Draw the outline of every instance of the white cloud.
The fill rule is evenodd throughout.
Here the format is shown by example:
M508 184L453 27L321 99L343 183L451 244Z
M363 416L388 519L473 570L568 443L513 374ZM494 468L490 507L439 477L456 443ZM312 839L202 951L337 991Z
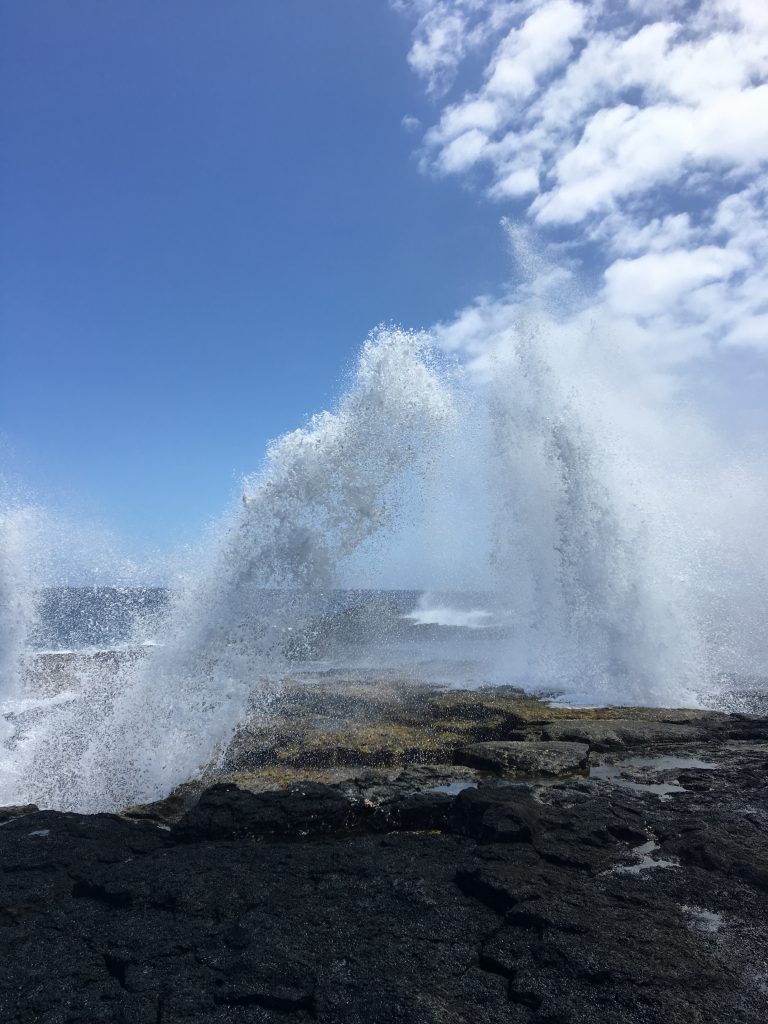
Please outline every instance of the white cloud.
M491 132L498 127L499 119L498 110L494 104L486 100L477 100L448 111L445 118L447 135L454 137L469 129L476 128Z
M433 95L444 95L469 55L482 62L472 90L443 99L436 121L423 135L422 166L443 175L468 175L482 183L489 199L515 207L544 232L556 231L559 241L588 245L587 258L605 271L601 300L615 313L664 330L688 352L697 337L700 349L714 343L765 348L768 299L765 174L768 167L768 3L761 0L560 0L394 0L416 20L410 61Z
M576 224L591 214L613 209L619 201L658 186L676 183L687 167L705 167L713 164L719 173L733 169L743 174L754 171L768 159L768 84L756 88L720 95L703 107L688 109L664 104L641 109L625 105L599 111L587 122L581 140L557 161L552 170L553 187L538 197L532 207L538 221L544 224Z
M615 213L602 219L596 226L592 236L594 240L605 243L609 251L630 255L638 254L647 251L661 251L695 244L699 234L698 229L694 227L688 213L672 214L641 221L636 220L630 215Z
M489 69L485 90L489 96L508 97L518 100L526 98L533 94L541 76L566 62L571 54L573 39L580 33L585 19L584 8L570 0L552 0L529 16L520 28L512 29L499 45Z
M618 259L605 272L605 293L610 307L618 313L642 318L651 317L665 311L672 302L680 301L683 296L689 303L696 290L711 282L726 280L739 270L744 270L749 258L739 250L729 250L711 246L706 246L691 250L679 249L663 252L650 252L633 259Z
M508 197L516 197L538 192L539 186L539 173L534 167L521 167L512 171L494 185L492 191L493 198Z
M457 13L445 13L441 11L438 15L424 18L422 37L415 40L409 56L409 61L414 70L427 78L433 90L449 76L465 53L465 43L464 38L466 22L463 16Z
M768 351L768 314L754 316L739 323L732 330L728 338L729 343L734 346L752 347Z
M479 161L487 147L488 138L481 130L471 129L451 141L443 150L440 156L440 167L448 173L464 171L468 169Z
M518 14L521 8L530 5L518 0L507 2L500 0L390 0L394 8L415 18L416 24L412 45L408 55L408 61L412 69L425 80L429 92L438 95L444 92L452 83L459 66L466 56L481 47L486 40Z

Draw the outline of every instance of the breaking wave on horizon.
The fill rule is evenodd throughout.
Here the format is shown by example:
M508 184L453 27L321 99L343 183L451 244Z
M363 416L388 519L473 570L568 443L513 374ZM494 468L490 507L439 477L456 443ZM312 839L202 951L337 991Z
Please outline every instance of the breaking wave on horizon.
M151 631L140 613L124 627L123 647L142 654L111 662L81 658L70 689L39 695L30 645L41 582L32 578L25 549L30 531L23 511L7 512L2 520L0 647L1 664L0 803L34 803L66 809L105 810L158 797L217 760L245 714L266 716L286 674L303 669L377 672L454 685L509 683L579 702L681 706L716 700L724 675L768 675L761 616L767 590L764 552L756 547L753 512L762 503L762 479L733 460L703 425L662 385L643 390L618 358L588 358L595 340L551 330L545 319L522 318L478 358L449 357L430 335L380 327L366 342L339 406L270 444L262 470L244 481L242 496L205 554L151 609Z

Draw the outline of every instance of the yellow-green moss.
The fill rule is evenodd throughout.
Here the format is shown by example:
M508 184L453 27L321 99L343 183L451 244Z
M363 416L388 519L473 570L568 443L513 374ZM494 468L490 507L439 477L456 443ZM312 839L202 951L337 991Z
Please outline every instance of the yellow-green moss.
M306 767L327 767L351 765L382 766L422 763L429 760L450 759L453 750L466 741L466 736L455 730L448 731L427 726L419 727L380 722L367 725L352 725L338 730L306 733L300 740L277 751L278 763Z

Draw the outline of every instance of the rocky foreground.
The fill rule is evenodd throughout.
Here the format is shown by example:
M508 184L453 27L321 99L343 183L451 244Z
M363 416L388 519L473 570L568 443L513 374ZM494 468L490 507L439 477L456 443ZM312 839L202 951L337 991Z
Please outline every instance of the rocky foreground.
M11 1024L330 1022L337 1024L408 1024L761 1022L768 1018L768 719L697 711L555 708L512 691L453 692L341 689L337 685L289 689L268 723L255 720L235 738L220 768L155 804L90 817L21 807L0 810L0 1019Z

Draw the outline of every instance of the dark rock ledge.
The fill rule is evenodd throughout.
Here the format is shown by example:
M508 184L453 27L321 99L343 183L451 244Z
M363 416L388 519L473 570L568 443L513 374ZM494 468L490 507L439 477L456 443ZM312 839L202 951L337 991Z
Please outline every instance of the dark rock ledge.
M453 758L455 762L479 769L504 774L513 774L535 776L557 776L573 774L586 770L590 746L586 743L553 741L488 741L470 745L457 751Z
M332 785L304 782L268 792L250 792L228 782L212 786L179 818L179 797L168 823L109 815L87 816L13 807L0 816L0 1017L3 1024L231 1024L327 1022L333 1024L676 1024L765 1021L768 1002L768 746L760 740L734 739L731 725L705 748L718 767L658 768L679 785L665 798L636 786L654 769L627 767L629 785L578 778L543 786L485 778L472 768L413 766L397 772L363 772ZM567 726L561 743L590 742ZM691 764L702 754L688 745Z

